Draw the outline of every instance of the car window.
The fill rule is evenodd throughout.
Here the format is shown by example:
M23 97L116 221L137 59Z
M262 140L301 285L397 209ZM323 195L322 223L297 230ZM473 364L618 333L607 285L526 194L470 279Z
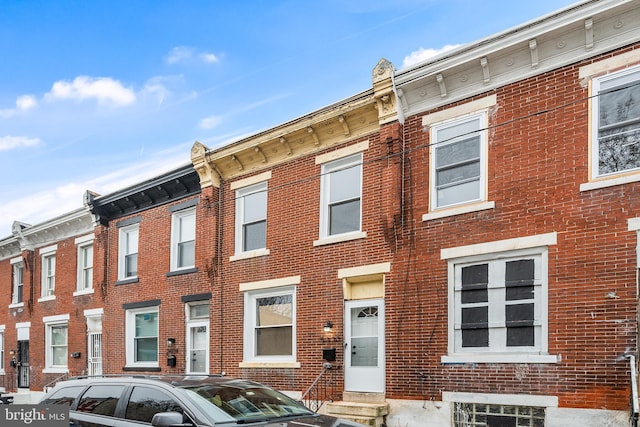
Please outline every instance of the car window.
M82 396L78 404L77 411L83 412L87 412L100 415L113 416L115 412L119 397L120 397L125 387L124 385L95 385L88 388L86 392Z
M65 387L58 390L54 392L49 396L39 403L45 405L56 404L71 405L77 396L81 393L85 386L73 386L71 387Z
M182 407L169 395L163 391L148 387L136 386L133 390L129 399L126 410L125 418L132 420L146 422L150 423L155 413L162 412L178 412L183 413Z

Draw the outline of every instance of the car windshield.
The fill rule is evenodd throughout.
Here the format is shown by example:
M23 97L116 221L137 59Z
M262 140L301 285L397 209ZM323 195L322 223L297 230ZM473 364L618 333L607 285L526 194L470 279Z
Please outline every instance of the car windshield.
M271 420L284 417L303 415L313 415L314 413L298 402L281 393L269 388L261 387L256 384L244 384L236 386L232 384L202 384L191 386L184 386L186 390L196 393L200 396L238 421L248 422L253 421Z

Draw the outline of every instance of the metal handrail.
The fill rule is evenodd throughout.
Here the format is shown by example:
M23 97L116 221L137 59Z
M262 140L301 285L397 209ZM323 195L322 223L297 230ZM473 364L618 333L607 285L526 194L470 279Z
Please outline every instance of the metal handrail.
M335 382L333 376L333 372L335 368L330 362L324 362L322 370L318 376L303 394L301 398L302 403L309 409L317 413L326 401L332 402L335 396ZM328 371L332 375L326 375Z
M67 372L62 375L58 377L57 377L43 386L43 391L47 392L57 384L57 382L65 380L69 378L69 373Z

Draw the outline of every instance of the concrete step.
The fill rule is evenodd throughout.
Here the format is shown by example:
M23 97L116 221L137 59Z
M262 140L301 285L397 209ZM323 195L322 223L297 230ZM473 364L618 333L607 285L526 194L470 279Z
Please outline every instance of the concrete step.
M386 403L371 403L344 401L326 403L325 412L330 415L346 419L370 426L377 427L384 425L385 417L389 411L389 405Z

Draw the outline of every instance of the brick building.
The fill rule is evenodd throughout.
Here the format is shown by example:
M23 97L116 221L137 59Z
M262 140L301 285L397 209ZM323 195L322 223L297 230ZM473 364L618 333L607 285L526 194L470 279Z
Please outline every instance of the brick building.
M523 425L536 426L624 426L634 414L632 370L637 352L638 240L640 236L640 103L640 2L600 0L583 2L399 71L382 59L373 70L371 89L221 148L210 149L196 141L191 150L192 164L108 196L87 195L87 206L95 221L94 280L99 304L83 300L83 310L103 309L104 373L221 373L261 381L304 397L316 378L332 378L333 402L323 405L322 411L356 415L376 425L447 426ZM8 287L23 247L17 234L0 242L0 277ZM15 315L4 318L5 348L14 341ZM71 310L57 310L38 315L52 323Z

